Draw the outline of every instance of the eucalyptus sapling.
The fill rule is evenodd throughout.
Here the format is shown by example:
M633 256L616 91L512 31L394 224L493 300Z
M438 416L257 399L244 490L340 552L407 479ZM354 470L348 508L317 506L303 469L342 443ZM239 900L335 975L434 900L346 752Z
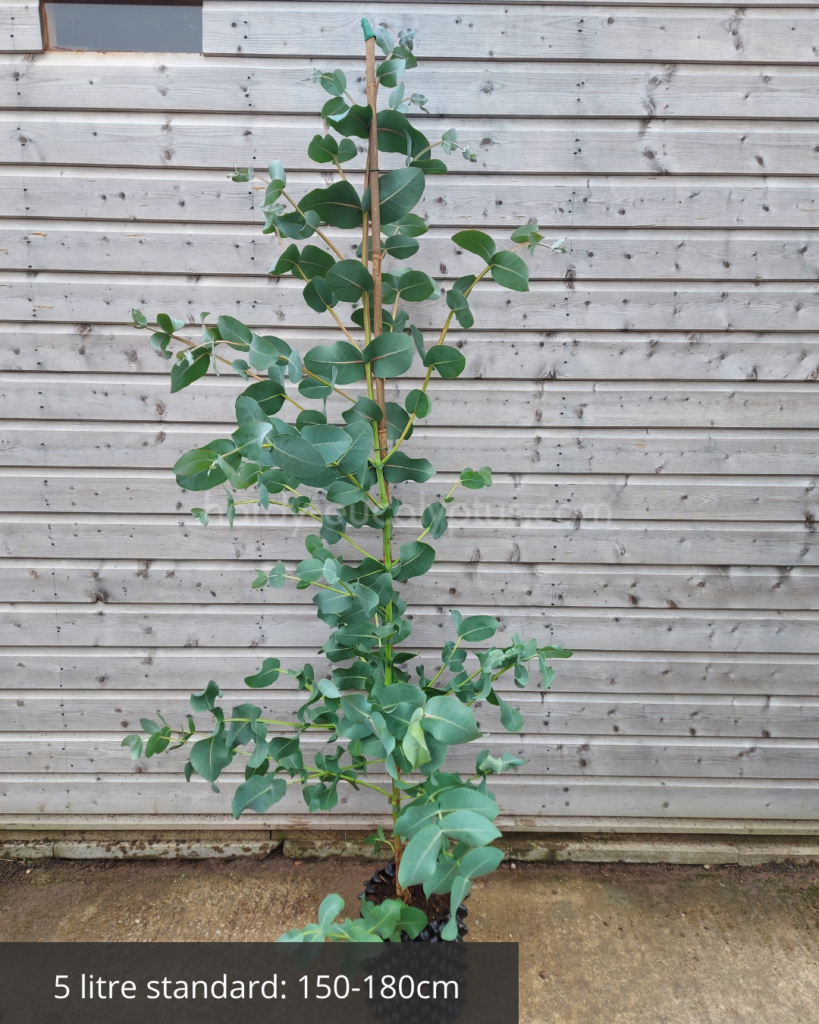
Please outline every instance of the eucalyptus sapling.
M474 325L470 296L484 279L513 292L528 291L529 269L521 253L549 247L535 222L513 231L511 247L499 249L490 234L465 229L452 236L458 248L475 256L475 270L443 290L427 272L401 266L416 253L428 224L413 211L423 194L427 175L446 173L445 157L459 151L469 162L477 158L449 129L433 144L406 115L414 107L426 110L427 98L404 90L403 74L416 66L413 31L397 37L364 21L367 103L356 103L342 71L316 72L313 77L329 96L321 111L327 131L308 142L308 157L336 172L335 182L295 197L281 161L273 160L266 178L245 167L232 178L264 187L264 233L275 236L281 251L270 273L300 280L303 299L337 335L301 354L283 339L256 333L235 317L202 315L201 341L190 340L186 323L161 312L151 325L139 309L132 312L136 327L153 329L151 343L171 364L171 392L190 386L211 369L229 368L249 383L235 402L237 430L184 454L174 466L180 486L195 492L225 486L229 525L241 505L283 510L311 523L306 558L294 566L281 562L257 572L253 587L312 589L317 615L332 631L320 651L332 669L320 678L310 663L295 671L271 656L244 683L252 690L270 687L284 674L291 676L304 699L292 714L269 718L251 701L226 710L214 680L190 698L191 712L182 728L142 718L142 734L125 737L133 759L187 747L186 778L198 775L213 786L235 759L244 757L244 777L233 795L232 814L267 812L297 785L310 811L332 811L341 787L376 791L392 814L392 830L372 838L392 851L397 868L395 897L376 905L364 899L361 918L338 920L344 902L334 894L322 902L317 922L283 936L289 941L375 941L417 937L428 924L417 895L449 894L451 914L442 934L449 941L458 935L455 913L476 878L495 870L503 854L494 846L498 808L487 779L526 763L507 753L476 752L474 772L464 774L445 769L449 748L481 737L472 706L481 700L497 707L503 728L518 734L525 720L496 690L501 677L524 689L535 666L546 689L554 678L549 659L571 656L559 646L521 639L486 647L501 625L494 616L452 614L452 634L432 670L404 645L413 631L398 585L430 571L457 487L476 491L492 485L490 468L464 469L448 492L425 507L415 537L398 544L393 534L402 502L391 488L430 480L436 471L427 459L406 453L415 425L432 414L431 380L458 378L466 366L460 349L446 342L454 321L465 331ZM414 306L427 322L430 303L443 297L448 310L431 345L411 319ZM385 385L421 365L422 381L405 391L403 404L386 400ZM357 139L367 148L362 191L344 167L360 154ZM326 228L355 233L359 251L333 240ZM213 510L197 507L191 513L206 527ZM294 409L294 420L278 416L282 409ZM378 110L379 97L389 90L387 105ZM381 153L390 160L390 170L380 167ZM204 730L193 715L208 716Z

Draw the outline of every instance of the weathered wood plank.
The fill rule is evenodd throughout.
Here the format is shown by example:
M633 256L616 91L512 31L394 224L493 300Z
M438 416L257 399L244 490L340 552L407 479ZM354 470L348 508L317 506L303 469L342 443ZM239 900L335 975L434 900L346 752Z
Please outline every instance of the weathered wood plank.
M486 735L475 744L452 749L446 763L450 771L474 771L475 757L482 744L492 749L503 748L528 761L514 776L522 781L554 776L609 779L665 776L680 779L789 780L810 782L819 746L818 740L709 739L689 736L684 738L594 737L581 732L557 738L529 735L513 736L502 732ZM65 733L0 733L0 771L3 775L38 773L165 775L176 770L180 776L189 751L179 750L154 758L132 762L121 744L122 732L113 736L97 733L80 735ZM244 758L239 758L226 769L226 787L244 771ZM321 743L304 741L305 751L321 750Z
M581 778L574 775L549 778L520 778L499 780L493 785L502 812L511 814L520 827L537 827L538 818L618 815L625 818L724 818L728 810L738 819L762 819L766 820L815 819L819 814L819 786L815 783L792 780L762 784L757 780L709 780L662 778ZM57 815L144 814L147 807L155 815L197 816L229 813L232 787L225 786L220 796L213 794L207 784L197 781L186 784L181 772L171 775L115 774L95 778L90 774L14 774L0 777L0 813L7 815ZM368 790L345 792L340 814L360 815L361 827L379 821L386 824L380 795ZM253 817L252 823L264 822L269 828L287 821L283 816L301 815L303 823L317 825L316 817L308 816L299 795L291 788L276 809L278 814Z
M287 637L298 636L305 647L320 647L330 632L311 612L299 608L205 605L178 607L159 605L93 607L56 604L0 605L0 645L48 645L58 643L67 646L242 646L269 647ZM819 653L819 612L657 610L545 609L513 609L500 615L500 639L515 632L568 647L602 647L608 650ZM413 643L424 648L441 642L453 634L449 615L423 608L407 613L413 624Z
M682 332L568 332L485 332L478 329L470 332L451 331L449 336L468 358L464 378L547 380L707 380L812 381L819 378L819 338L816 333ZM94 326L90 324L48 324L30 323L0 323L0 370L46 373L91 372L159 373L167 382L168 366L149 345L145 334L125 326ZM257 324L260 333L276 333L301 351L327 340L327 330L299 329ZM428 342L438 337L427 331Z
M508 6L482 3L471 8L466 16L462 7L443 3L419 3L403 7L384 5L368 12L375 21L396 33L402 28L418 29L418 56L451 58L454 52L462 59L576 59L580 47L585 60L630 60L813 63L819 28L815 10L804 9L736 11L726 7L701 10L678 7L649 7L531 4ZM355 4L335 3L321 9L321 31L316 34L302 4L269 0L241 4L228 0L207 0L203 22L203 52L207 54L267 54L285 56L307 54L324 57L357 56L361 48L360 10Z
M798 475L816 470L819 435L816 430L752 430L640 429L545 428L536 430L508 428L447 428L417 427L407 449L409 455L422 451L441 472L459 473L464 467L465 452L480 452L482 462L512 473L657 473ZM92 423L50 421L39 425L23 421L8 421L0 438L0 463L6 466L168 468L186 451L206 443L215 435L230 435L229 425L131 424L115 421Z
M475 165L451 159L452 168L461 172L519 173L678 174L815 174L819 164L815 148L815 126L809 122L761 122L752 120L644 119L530 119L486 118L479 122L453 116L444 122L465 142L472 142L478 155ZM301 115L225 114L175 114L24 111L0 111L0 139L6 162L30 164L233 169L237 164L264 168L275 155L291 170L313 169L308 162L304 141L317 131L317 119ZM425 125L435 141L433 128L444 126L438 119ZM351 167L362 169L363 156L351 160ZM398 164L396 158L385 158L385 167Z
M565 240L566 254L540 249L528 260L531 280L571 281L626 279L634 280L815 281L819 275L819 231L671 230L614 229L604 231L574 228ZM184 223L168 225L122 225L115 222L59 222L22 220L7 220L0 225L0 250L9 269L121 273L231 274L249 276L267 273L282 252L277 238L261 235L257 229ZM478 260L452 242L452 230L433 229L425 238L422 250L411 265L435 276L458 277L475 272ZM357 243L351 234L330 229L328 236L342 253L354 259ZM492 230L498 249L510 247L507 231ZM406 264L388 257L384 268L400 272Z
M437 563L426 577L401 585L401 593L413 609L422 605L490 604L498 608L537 607L657 608L819 610L819 568L757 567L554 565L475 566L466 569L460 564ZM140 561L8 559L0 560L0 589L6 601L106 604L200 604L301 605L311 607L312 593L292 589L253 591L250 586L255 574L252 563L158 560ZM294 573L294 562L287 569Z
M618 695L569 694L517 691L507 701L524 715L523 738L540 737L539 749L547 736L590 763L593 773L600 768L571 736L642 737L651 742L661 737L734 738L763 739L762 747L737 759L737 770L752 765L760 774L784 747L783 740L802 739L810 741L811 748L819 749L816 737L817 697L690 696ZM4 733L12 734L18 750L28 742L24 734L37 730L32 742L53 744L60 733L72 732L66 741L77 750L85 733L114 745L118 741L110 735L139 730L138 719L152 715L157 705L170 723L182 722L191 711L189 694L175 690L156 694L121 692L99 694L94 691L65 693L12 690L0 695L0 709ZM282 721L293 720L305 696L264 690L251 698L262 710L262 717ZM497 738L505 734L495 709L490 706L476 705L476 715L481 729ZM247 690L226 690L221 704L227 709L248 699ZM812 754L805 756L797 777L810 777ZM19 755L10 755L17 760L7 762L1 770L20 770ZM522 772L539 774L544 770L536 761ZM210 719L198 717L198 724L207 734ZM507 742L518 747L522 738L516 735L506 737ZM584 766L571 762L563 767L573 773ZM28 770L42 770L43 764L33 763ZM555 771L556 765L550 763L545 770ZM615 741L614 750L626 745ZM156 769L158 761L149 762Z
M762 477L676 477L663 475L583 476L545 474L524 476L494 475L492 489L479 499L481 514L490 518L575 520L712 520L803 523L819 517L819 490L814 478ZM192 494L178 487L170 470L39 470L32 467L0 468L0 512L96 513L103 508L108 514L169 514L187 511L193 500ZM426 485L396 485L392 492L403 501L403 514L419 516L428 503L449 492L456 478L442 473ZM475 495L458 490L448 511L450 519L475 516Z
M511 229L535 214L545 226L561 233L586 227L715 228L730 227L819 228L819 196L815 177L660 176L576 175L521 176L499 179L493 176L462 174L455 164L448 176L428 178L418 209L433 225L497 225ZM233 183L224 171L161 169L126 170L101 166L90 168L0 165L0 205L12 216L150 221L177 220L251 224L261 224L263 217L252 186ZM295 191L301 193L322 185L324 177L298 172L289 175ZM360 176L352 172L351 181L360 186Z
M565 330L802 331L813 329L819 309L819 288L805 283L752 283L630 282L626 297L619 282L578 283L536 283L527 293L517 293L513 304L508 292L496 285L480 283L469 298L477 323L482 329L561 331ZM162 308L195 322L201 309L228 311L250 325L272 320L282 327L317 327L321 318L301 301L299 284L295 279L155 276L143 275L101 275L0 272L0 298L6 319L13 321L30 320L70 323L124 323L135 305L150 311ZM424 329L439 327L445 318L443 303L418 303L412 311L415 324Z
M816 116L817 88L814 73L806 67L774 65L762 67L735 64L627 63L583 61L575 59L563 61L454 61L444 64L423 61L410 77L412 89L429 97L428 109L432 115L500 116L525 114L600 117L700 117L704 110L717 117L788 119ZM185 54L98 53L50 51L30 61L13 56L0 58L0 107L28 109L157 110L172 112L216 112L319 113L325 92L305 79L327 63L324 59L222 57ZM360 103L366 102L361 60L336 60L333 65L346 72L349 93Z
M435 543L439 560L471 563L530 563L543 562L629 564L772 565L791 566L819 564L819 542L812 521L802 524L790 523L624 522L600 520L547 521L482 519L479 506L473 522L453 521L445 536ZM188 516L62 515L32 513L0 516L0 543L6 556L22 558L127 558L256 559L262 562L304 557L303 536L281 517L269 517L263 525L257 517L238 516L233 530L228 529L224 515L214 515L206 531ZM396 543L412 541L421 528L399 521L395 530ZM368 532L359 536L359 542L377 551L375 535Z
M43 44L38 0L1 0L0 5L0 52L29 53L42 51Z
M816 697L819 680L819 656L791 654L775 655L627 652L576 650L571 660L556 664L557 676L550 694L598 694L612 698L618 694L691 695L719 695ZM133 690L147 708L156 703L154 692L172 689L199 690L209 678L217 678L223 686L247 695L241 680L257 671L265 653L251 649L111 648L54 647L0 648L0 671L6 687L19 691L70 691L72 696L88 689L100 696L112 690L123 696ZM284 667L298 670L308 659L322 676L333 668L314 651L277 650ZM440 664L438 652L422 651L422 662L434 672ZM289 676L281 676L275 688L280 692L296 687ZM498 688L518 693L512 684L501 678ZM67 697L67 706L73 706L73 696Z
M495 427L561 427L573 422L586 427L677 427L752 428L764 423L766 428L819 428L819 386L814 383L670 384L648 382L635 384L599 382L594 384L541 381L536 383L453 381L439 381L435 387L433 411L426 422L431 426L468 426L475 423ZM194 387L170 396L167 381L155 376L44 376L37 374L0 374L0 403L5 418L16 419L111 421L163 423L215 423L225 430L233 419L235 402L248 384L236 375L205 377ZM415 382L388 382L387 400L402 404ZM341 422L340 411L350 403L340 398L328 406L330 416ZM345 389L350 395L367 395L365 386L351 385ZM301 398L293 387L293 398Z

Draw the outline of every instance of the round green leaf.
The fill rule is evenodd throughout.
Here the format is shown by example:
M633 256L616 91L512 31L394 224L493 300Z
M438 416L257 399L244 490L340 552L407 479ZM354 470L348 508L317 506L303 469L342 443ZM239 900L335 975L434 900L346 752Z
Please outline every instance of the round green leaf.
M397 85L400 78L406 69L406 61L400 58L393 58L383 61L377 65L376 74L381 84L387 88L393 88Z
M259 462L263 457L263 445L274 428L268 419L261 420L250 420L244 423L232 434L232 438L239 453L245 458Z
M352 445L352 439L349 433L339 426L327 424L311 424L304 427L301 432L303 439L311 445L321 454L327 466L334 464L340 460Z
M491 467L483 467L477 471L467 468L462 471L459 478L461 485L470 490L478 490L492 485Z
M430 801L425 803L406 806L399 815L395 824L395 833L407 839L411 839L425 827L437 823L439 816L439 810L436 802Z
M500 831L484 816L474 811L463 809L444 816L440 825L441 830L449 838L453 839L457 842L464 842L472 846L484 846L501 836Z
M488 874L496 870L503 858L503 850L493 847L484 846L469 851L465 854L460 863L460 872L465 878L472 879Z
M419 420L425 418L431 410L432 404L430 399L427 394L419 389L413 389L407 396L405 403L405 407L408 412L415 415Z
M173 472L180 476L190 476L210 469L219 453L209 449L194 449L183 454L173 466Z
M382 223L382 231L386 233L392 233L415 237L425 234L428 230L428 226L425 220L417 214L409 213L400 218L388 225Z
M403 452L399 450L390 455L384 466L384 476L390 483L398 483L410 480L421 483L425 482L433 476L435 471L431 463L426 459L415 459L408 456Z
M233 317L227 316L220 316L217 321L217 327L220 337L225 341L231 344L232 347L238 347L244 350L250 343L252 333L248 327Z
M486 615L467 616L461 620L457 630L458 635L464 642L473 643L479 642L492 637L497 631L499 624L496 618Z
M342 301L349 302L358 302L361 298L363 292L371 292L373 288L373 279L368 269L360 261L352 259L337 262L328 271L325 278L327 284Z
M369 127L372 117L372 108L368 105L364 106L354 105L342 116L329 116L333 129L343 136L367 139L369 132Z
M367 502L358 502L353 505L342 507L339 513L344 521L358 529L366 527L377 529L382 529L385 521L383 515L378 513Z
M527 223L515 229L510 237L513 241L518 243L527 242L535 235L539 234L539 227L537 223Z
M401 406L396 403L390 402L385 403L385 409L387 421L387 437L391 444L397 441L409 424L409 416ZM407 441L412 436L413 428L409 427L406 436Z
M251 810L263 814L286 794L287 785L284 779L271 775L253 775L238 787L234 796L231 809L234 817L238 818L244 810Z
M422 196L425 185L425 177L423 171L417 168L405 167L388 172L379 179L379 191L381 218L383 223L390 223L410 212Z
M373 437L371 426L365 421L360 420L349 423L343 429L352 439L352 444L344 456L338 463L339 472L359 475L363 470L372 451Z
M242 392L242 397L254 400L258 405L265 416L271 416L280 410L285 400L285 391L282 385L272 380L255 382Z
M171 393L175 393L185 388L206 374L210 365L211 354L209 348L199 347L185 353L185 357L176 361L171 369Z
M443 840L443 832L435 825L429 825L422 829L409 841L402 854L398 875L399 884L404 888L425 882L435 872L438 856Z
M452 235L452 241L460 248L476 254L489 263L496 252L496 243L487 233L475 230L465 230Z
M407 259L414 255L419 249L419 244L416 238L399 233L388 238L384 241L383 250L391 256L397 259Z
M336 917L340 914L344 907L344 900L337 894L329 894L322 902L319 908L318 917L318 923L323 935L326 934Z
M278 679L280 672L280 661L275 658L265 658L262 667L259 672L244 679L245 685L251 688L265 688L273 684ZM280 575L283 575L284 569L283 563L279 562L276 568L281 567Z
M387 378L399 376L407 371L411 366L415 349L411 337L403 333L388 332L380 335L376 338L364 349L363 356L364 362L370 364L374 375L378 378Z
M514 252L505 250L496 253L492 256L490 264L492 277L498 284L509 289L524 292L528 291L529 268L522 258Z
M349 425L355 421L378 422L381 420L381 411L377 403L366 397L362 396L356 402L353 406L342 411L342 417Z
M319 163L325 163L332 162L337 155L338 151L338 145L334 137L328 135L324 136L316 134L313 138L308 147L308 157L312 160Z
M342 117L349 108L347 103L343 97L339 96L335 96L324 104L319 115L326 120L330 120Z
M191 749L190 760L194 770L207 781L213 783L219 776L222 771L232 761L233 755L227 746L222 735L215 734L195 743Z
M319 451L298 434L288 434L275 435L271 438L272 448L272 453L280 468L286 473L295 477L299 480L307 482L325 470L326 464L323 456Z
M474 714L470 708L453 695L444 695L430 699L427 703L422 724L424 729L442 742L448 744L457 744L469 742L481 735Z
M457 911L459 907L471 889L472 884L471 881L460 875L454 879L452 886L450 908L451 914L450 919L440 935L444 941L454 941L457 937L458 932Z
M299 382L298 389L301 394L310 399L323 399L329 396L332 392L330 385L316 380L310 377L306 376ZM300 413L297 419L297 425L300 429L304 422L325 422L324 418L321 419L311 418L316 415L320 416L323 415L314 413L310 410L304 410L310 418L304 418L304 413ZM298 422L301 418L302 422Z
M318 79L319 83L326 92L333 96L338 97L342 96L347 86L347 81L343 71L337 69L332 72L328 72L320 73L314 72L314 80Z
M429 151L429 140L400 112L388 108L379 112L377 116L377 133L378 149L383 152L398 153L405 157L407 153L407 140L409 137L411 148L411 156L417 156L423 151Z
M302 211L315 211L321 221L336 227L343 228L361 227L362 214L361 201L354 187L349 182L341 180L323 189L316 189L310 192L300 201L299 205Z
M306 245L299 256L298 263L299 270L304 277L310 280L317 276L324 277L335 264L334 258L324 250L314 245Z
M328 488L326 494L327 500L340 506L347 506L366 499L366 494L358 485L348 480L336 480Z
M435 558L435 551L431 546L418 541L414 541L399 546L400 567L395 571L395 578L400 581L405 581L411 578L425 574L431 567Z
M441 811L445 813L466 809L473 811L492 821L498 816L499 810L495 800L489 795L481 792L469 784L462 787L448 790L441 794L438 801Z
M465 358L458 349L443 345L436 345L429 349L424 356L424 365L434 367L443 379L452 379L458 377L464 370L466 363Z
M404 273L398 281L398 289L402 298L406 301L413 302L425 301L434 295L436 290L435 282L424 272L411 270Z
M303 297L307 305L316 312L323 313L337 304L338 298L328 286L324 278L317 276L309 281L303 290Z
M350 138L343 138L339 144L337 158L340 163L346 162L358 155L358 149L355 143Z
M362 353L357 347L346 341L339 341L331 344L316 346L305 354L304 365L311 372L329 381L335 368L337 384L342 385L353 383L365 377L365 367Z
M213 468L209 469L201 468L192 473L177 473L177 483L185 489L197 491L209 489L226 481L226 474L217 464L217 457L221 455L229 465L235 468L241 463L241 455L233 454L235 447L233 439L219 439L209 443L205 449L197 450L203 452L208 451L212 457Z
M424 892L427 897L434 893L439 894L445 894L450 892L454 881L460 873L458 862L452 858L438 862L435 873L424 884Z
M383 688L375 697L382 709L388 713L393 713L400 704L408 704L415 708L422 707L425 702L425 697L419 687L410 683L394 683Z
M422 515L422 526L428 530L432 539L437 539L445 533L447 528L447 515L445 506L440 501L435 501L426 507Z
M523 729L524 719L520 711L514 708L495 695L500 711L500 715L501 723L506 730L510 732L518 733Z
M279 276L293 272L298 265L300 257L300 253L298 247L293 243L287 247L279 257L275 265L270 269L269 273L273 276Z
M280 215L270 210L265 211L266 224L263 233L271 233L276 227L282 236L290 238L303 239L310 237L321 222L320 216L314 210L308 210L306 216L297 211L293 211L284 215Z
M449 308L453 311L458 322L461 327L466 330L470 329L474 324L474 317L471 311L468 300L462 292L456 288L451 288L446 295L446 301Z
M284 365L288 359L291 349L289 345L283 340L273 336L259 336L252 333L248 355L248 362L257 370L263 371L274 365Z
M421 169L425 175L436 174L444 174L448 172L448 168L444 161L437 159L420 159L418 160L412 160L410 166Z

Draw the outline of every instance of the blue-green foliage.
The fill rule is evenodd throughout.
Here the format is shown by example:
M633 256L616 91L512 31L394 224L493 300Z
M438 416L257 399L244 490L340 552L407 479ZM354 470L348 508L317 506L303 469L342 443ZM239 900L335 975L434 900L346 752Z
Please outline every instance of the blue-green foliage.
M378 278L370 251L359 259L344 258L323 231L324 225L367 233L371 211L370 188L361 193L344 177L341 164L359 155L353 138L366 139L373 111L352 101L340 70L312 76L330 96L322 112L330 133L313 137L307 155L338 170L340 180L294 200L281 161L271 162L266 180L264 232L277 236L282 249L270 273L302 280L304 301L341 335L301 354L279 337L261 335L234 317L202 315L202 337L197 343L183 334L184 322L160 313L152 326L140 310L133 311L134 326L153 330L152 343L164 358L174 358L170 389L189 387L209 370L230 365L248 384L236 401L236 428L230 436L211 440L182 456L174 467L179 485L193 492L225 487L230 525L239 504L282 508L312 522L304 560L289 566L280 561L257 572L251 587L312 589L316 614L329 628L321 653L333 668L321 679L309 663L296 672L270 657L244 682L252 691L272 686L283 673L293 677L303 701L286 720L266 717L253 702L226 709L216 681L191 697L191 712L207 719L204 727L190 715L181 729L143 719L146 757L190 744L186 778L197 775L213 786L238 756L245 776L233 795L233 814L267 812L295 785L311 811L331 811L343 786L375 788L394 812L393 835L376 839L394 849L401 888L421 884L426 894L450 894L453 912L468 892L473 879L496 869L502 853L490 845L500 834L493 823L499 812L486 778L524 764L510 755L479 751L472 774L445 770L449 748L481 738L473 707L480 700L498 707L501 724L512 733L524 729L523 715L496 692L496 681L505 676L525 688L535 667L545 689L554 677L548 661L571 652L514 636L494 646L474 647L494 639L501 625L494 616L452 614L452 631L436 668L411 662L420 656L404 647L413 630L398 584L428 572L437 556L431 543L445 535L454 490L491 487L491 469L464 469L454 487L425 507L416 538L393 547L393 526L402 506L389 485L427 482L436 470L425 457L405 453L416 420L434 412L427 390L433 377L456 379L466 367L461 351L444 343L454 317L463 330L474 323L468 296L483 277L515 292L528 289L528 267L520 255L477 229L458 232L452 241L485 265L447 290L444 328L430 347L405 305L440 299L440 286L423 271L397 266ZM381 86L393 89L388 108L377 113L378 150L405 160L380 176L381 250L396 261L411 258L428 226L413 210L423 195L426 175L447 170L432 150L475 158L450 129L435 145L405 116L411 104L425 108L425 97L405 94L401 75L416 64L412 32L401 33L396 44L385 30L365 28L385 55L377 68ZM361 920L335 922L344 904L334 895L321 904L318 923L283 937L288 941L378 941L421 932L427 917L398 900L363 905ZM404 405L379 399L379 383L414 371L424 383L407 391ZM516 229L516 250L541 244L536 224ZM144 753L141 734L123 740L135 760ZM328 421L329 398L345 403L338 422ZM310 754L301 744L306 734L322 739L320 752ZM373 315L378 288L386 304L380 328ZM214 510L195 508L191 513L205 526ZM256 171L244 168L233 176L236 181L253 181ZM454 913L443 937L455 938ZM379 543L367 544L373 530Z

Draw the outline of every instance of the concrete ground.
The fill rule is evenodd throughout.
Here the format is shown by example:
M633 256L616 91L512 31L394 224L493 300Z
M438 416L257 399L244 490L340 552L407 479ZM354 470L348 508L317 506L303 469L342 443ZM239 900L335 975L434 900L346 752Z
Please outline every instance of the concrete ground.
M493 876L476 882L469 903L469 941L517 941L521 948L521 1020L527 1024L801 1024L819 1019L819 869L782 865L754 868L645 865L506 864ZM6 941L273 940L287 928L306 923L327 891L341 892L352 908L373 865L354 861L295 861L275 854L265 860L153 861L80 861L0 862L0 938Z

